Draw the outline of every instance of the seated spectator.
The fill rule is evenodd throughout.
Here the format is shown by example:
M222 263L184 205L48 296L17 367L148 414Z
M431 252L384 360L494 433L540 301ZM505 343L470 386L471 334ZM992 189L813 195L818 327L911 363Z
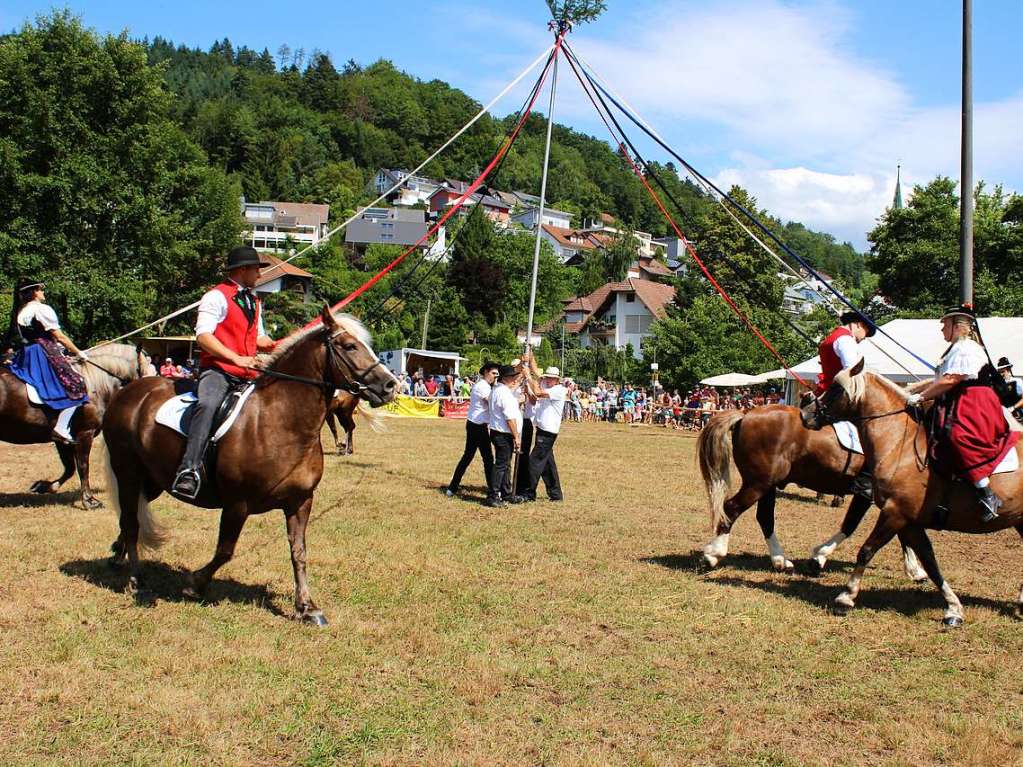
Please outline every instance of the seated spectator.
M172 358L167 357L161 366L159 372L160 376L171 379L179 379L178 369L173 362Z

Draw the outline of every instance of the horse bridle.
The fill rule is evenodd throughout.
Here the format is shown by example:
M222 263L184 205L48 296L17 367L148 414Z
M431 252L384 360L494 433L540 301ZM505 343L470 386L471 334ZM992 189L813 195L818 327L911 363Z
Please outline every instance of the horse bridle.
M133 379L121 376L116 374L85 356L84 361L115 379L123 386L128 385ZM136 365L136 378L139 379L143 377L142 362L141 362L143 350L140 346L136 346L136 353L135 357Z
M824 395L819 397L814 397L814 417L816 422L822 425L832 425L837 422L835 416L831 414L828 408L828 402L823 401L828 392ZM911 412L909 406L903 406L902 408L888 412L858 416L850 416L837 419L856 423L860 423Z
M378 359L372 364L361 370L356 370L337 350L332 342L345 330L342 328L325 337L326 356L324 370L324 377L320 379L307 378L269 369L261 370L262 374L273 378L311 385L321 389L330 397L335 390L341 389L359 397L370 387L365 384L365 380L377 366L384 367L382 362ZM329 380L328 373L331 368L335 369L347 383L339 385Z

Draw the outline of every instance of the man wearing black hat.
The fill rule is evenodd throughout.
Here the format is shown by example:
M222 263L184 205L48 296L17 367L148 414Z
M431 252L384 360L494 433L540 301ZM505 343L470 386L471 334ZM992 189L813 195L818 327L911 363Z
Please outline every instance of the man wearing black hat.
M856 345L877 332L875 328L861 313L854 311L847 311L840 316L840 325L823 340L818 347L822 371L818 377L817 394L822 394L829 388L835 377L841 370L850 368L859 362L862 356Z
M172 492L187 499L195 499L200 487L200 468L215 413L227 394L232 379L253 379L258 376L256 353L272 351L274 343L264 331L260 300L252 291L260 277L260 269L270 265L251 246L237 246L229 252L227 262L227 279L206 293L200 301L195 329L197 343L201 350L199 366L198 401L190 426L186 450L172 487Z
M1013 376L1012 364L1007 357L1002 356L998 361L997 366L997 370L1001 375L1011 386L1017 397L1017 402L1010 409L1015 417L1020 418L1017 414L1023 404L1023 380Z
M494 449L494 468L489 478L488 495L483 505L499 508L506 503L518 503L523 500L515 494L512 482L512 464L513 454L521 452L522 415L515 390L519 382L520 372L518 368L510 365L502 365L498 372L498 382L491 393L490 408L490 436Z

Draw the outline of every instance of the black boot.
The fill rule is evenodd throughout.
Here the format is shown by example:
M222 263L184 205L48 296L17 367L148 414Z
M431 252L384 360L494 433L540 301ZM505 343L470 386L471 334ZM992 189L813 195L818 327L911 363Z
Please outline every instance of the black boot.
M998 509L1003 505L1003 501L995 494L989 485L982 488L975 488L982 511L982 521L986 523L990 522L998 518Z
M197 497L200 487L200 476L198 471L192 468L186 468L180 469L175 478L171 488L172 493L188 500L193 500Z
M849 489L853 494L861 497L867 500L873 501L873 479L871 474L867 472L862 472L857 475L853 479Z

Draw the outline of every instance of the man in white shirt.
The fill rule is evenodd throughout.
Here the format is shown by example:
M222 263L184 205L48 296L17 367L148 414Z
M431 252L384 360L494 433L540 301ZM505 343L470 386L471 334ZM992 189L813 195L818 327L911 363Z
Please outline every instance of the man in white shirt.
M517 396L515 392L520 376L519 370L511 365L502 365L498 371L499 383L493 387L490 402L490 437L494 448L495 460L487 497L483 505L491 507L500 507L508 503L519 503L522 499L513 493L512 478L512 464L513 454L521 451L521 439L522 417Z
M195 500L201 487L200 471L214 416L229 391L231 379L251 380L259 375L255 354L271 351L276 343L265 334L260 301L252 292L260 276L260 269L270 265L251 246L237 246L229 252L227 262L227 279L206 293L200 301L195 329L197 345L201 348L198 400L190 426L186 449L171 489L172 493L185 500Z
M479 371L480 378L473 387L470 393L470 400L466 423L466 436L463 454L445 491L446 496L451 497L457 494L464 474L478 451L483 462L485 477L489 490L494 463L494 458L489 433L490 407L490 399L500 366L495 362L488 361L483 364Z
M540 378L538 387L531 379L527 379L532 393L536 401L534 408L535 445L530 453L529 460L531 485L525 497L527 501L535 501L538 483L542 477L550 501L563 501L563 495L553 450L564 416L564 410L568 396L568 388L561 383L559 368L553 366L547 368Z

